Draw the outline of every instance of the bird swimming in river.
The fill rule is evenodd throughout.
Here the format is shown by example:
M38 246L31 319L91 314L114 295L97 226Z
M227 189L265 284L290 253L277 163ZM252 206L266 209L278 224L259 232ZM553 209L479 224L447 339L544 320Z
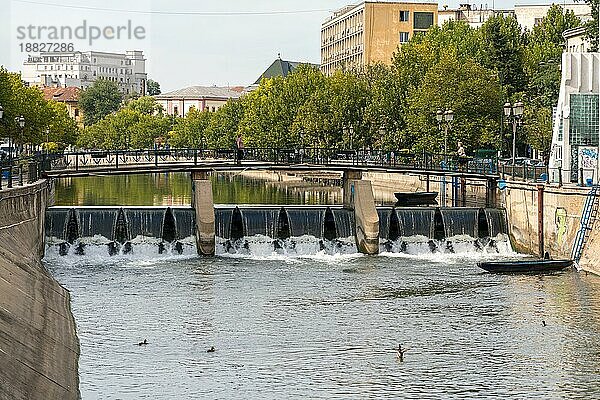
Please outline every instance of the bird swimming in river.
M545 320L542 320L542 324L545 328L546 324Z
M145 340L142 342L140 342L136 345L141 346L146 345L148 344L147 339L143 339Z
M211 353L216 351L214 347L215 346L211 346L211 348L207 350L207 353Z
M397 352L397 356L399 360L399 361L403 361L404 357L404 353L409 349L407 348L403 349L400 343L398 346Z

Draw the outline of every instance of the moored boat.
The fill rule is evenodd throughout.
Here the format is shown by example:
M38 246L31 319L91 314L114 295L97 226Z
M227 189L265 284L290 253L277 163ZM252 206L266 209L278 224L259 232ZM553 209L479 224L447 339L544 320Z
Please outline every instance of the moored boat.
M537 273L554 272L562 270L573 265L573 260L535 260L507 261L483 262L478 263L479 267L489 272L496 273L502 273L506 274L511 273L520 274L527 273Z
M395 192L394 194L397 199L396 206L405 206L428 205L438 205L436 198L438 194L437 192Z

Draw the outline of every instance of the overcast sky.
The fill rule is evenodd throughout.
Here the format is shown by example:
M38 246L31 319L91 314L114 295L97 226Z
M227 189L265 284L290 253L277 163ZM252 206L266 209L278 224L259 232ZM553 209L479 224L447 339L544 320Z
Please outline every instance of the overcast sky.
M27 54L27 43L40 42L31 38L28 26L36 39L38 27L69 27L74 30L86 21L86 40L54 40L54 42L73 43L76 50L121 51L136 49L143 50L146 56L149 77L160 82L163 92L191 85L247 85L252 83L281 52L282 59L318 63L320 56L320 24L329 16L330 12L352 2L345 0L304 0L300 1L282 0L222 0L216 1L186 0L0 0L0 64L13 71L19 71ZM131 25L131 40L127 30L121 29L121 39L100 38L89 45L90 27L100 28L126 26ZM495 0L496 8L510 8L514 6L514 0ZM460 1L441 2L455 9ZM526 3L546 3L546 1L529 1ZM476 2L477 6L486 6L485 2ZM137 26L138 38L133 37ZM47 35L49 31L45 29L42 34Z

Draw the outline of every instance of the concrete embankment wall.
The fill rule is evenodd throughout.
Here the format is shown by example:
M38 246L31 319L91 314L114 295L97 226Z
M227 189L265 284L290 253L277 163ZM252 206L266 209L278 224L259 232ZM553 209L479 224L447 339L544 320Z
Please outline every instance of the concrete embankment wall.
M40 262L44 252L44 231L45 211L49 197L48 182L40 181L34 185L0 191L0 399L79 399L78 380L78 366L79 344L71 311L69 293L57 283Z
M389 202L396 202L394 192L421 192L425 191L438 192L437 201L441 201L444 184L443 186L440 181L441 177L430 176L428 186L426 175L413 175L394 173L370 172L364 172L363 178L372 182L375 197L379 199L384 199ZM471 180L467 179L464 193L466 206L485 206L486 200L486 184L484 180ZM452 178L446 178L445 190L446 192L446 206L452 206L453 193L457 195L457 203L460 207L462 203L462 195L460 191L453 191Z
M544 249L554 258L570 258L575 238L580 226L582 212L590 188L584 188L572 186L561 188L549 185L543 185L543 235ZM499 192L498 199L501 207L506 208L511 238L515 250L525 253L538 254L539 250L538 198L540 193L536 184L517 182L507 182L507 188ZM600 275L600 222L596 220L583 252L580 262L580 267L585 270Z

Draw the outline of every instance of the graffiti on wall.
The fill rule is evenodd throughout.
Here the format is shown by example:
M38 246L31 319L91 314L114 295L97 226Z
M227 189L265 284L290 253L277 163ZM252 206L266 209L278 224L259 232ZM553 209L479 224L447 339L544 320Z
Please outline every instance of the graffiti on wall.
M566 208L558 207L555 212L555 221L557 232L557 241L560 246L564 245L566 240L567 224L567 213Z

